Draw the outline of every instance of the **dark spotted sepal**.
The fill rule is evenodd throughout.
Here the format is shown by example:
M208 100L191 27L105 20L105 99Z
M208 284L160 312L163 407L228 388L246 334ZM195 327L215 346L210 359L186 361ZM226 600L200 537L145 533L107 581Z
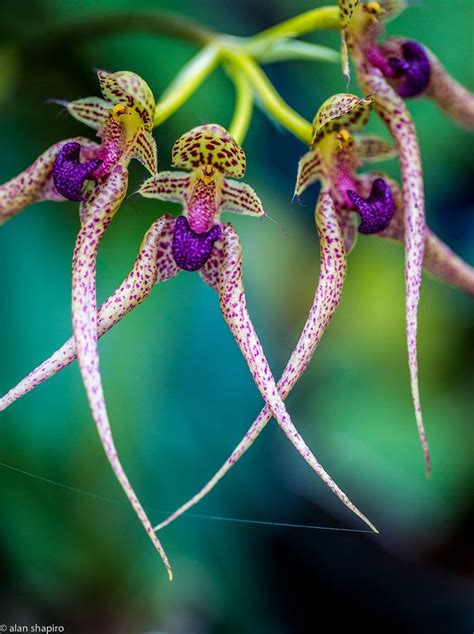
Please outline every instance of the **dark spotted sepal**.
M173 256L178 267L187 271L195 271L200 269L208 260L215 242L221 237L221 228L217 224L208 231L204 233L197 233L190 228L186 217L180 216L176 221L173 235L172 246L172 250Z
M388 227L395 212L395 205L392 193L388 184L383 179L379 178L373 181L371 192L368 198L364 199L352 190L348 190L347 194L355 209L359 213L361 220L358 231L364 234L371 234L380 232Z
M70 200L79 202L84 200L84 196L82 192L84 181L88 179L91 175L101 164L101 160L96 159L81 163L80 158L81 145L76 142L69 142L64 145L59 152L53 166L53 180L55 188L61 195Z

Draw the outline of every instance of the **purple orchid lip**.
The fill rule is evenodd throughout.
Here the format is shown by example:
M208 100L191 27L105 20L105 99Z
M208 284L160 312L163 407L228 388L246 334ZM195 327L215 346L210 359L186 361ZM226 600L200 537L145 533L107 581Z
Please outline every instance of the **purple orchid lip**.
M402 97L413 97L422 93L427 87L429 83L431 75L431 65L427 54L422 46L417 41L407 41L402 44L400 49L402 57L392 57L388 58L388 63L393 72L393 76L397 82L397 92Z
M82 192L83 184L100 165L103 162L99 159L92 160L82 163L80 161L80 157L81 145L76 142L69 142L64 145L59 152L54 163L52 172L54 185L56 189L61 195L70 200L80 202L84 200L84 196Z
M383 179L379 178L372 183L371 193L368 198L364 199L355 192L351 190L347 190L347 194L355 209L359 214L361 218L361 222L359 226L359 232L365 234L371 234L380 232L388 227L395 212L395 205L392 193L388 184Z
M173 256L178 267L187 271L194 271L198 270L206 263L210 256L215 242L221 237L221 227L217 224L208 231L204 233L197 233L190 228L186 217L182 216L177 218L174 229L172 244L172 250Z

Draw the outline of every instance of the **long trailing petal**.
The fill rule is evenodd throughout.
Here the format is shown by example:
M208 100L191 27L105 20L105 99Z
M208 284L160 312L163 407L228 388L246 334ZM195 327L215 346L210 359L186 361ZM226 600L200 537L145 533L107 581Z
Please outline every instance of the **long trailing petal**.
M428 51L431 68L431 78L426 92L426 96L430 97L452 118L459 123L469 128L474 128L474 92L470 91L451 76L446 70L434 54Z
M163 528L202 499L232 467L253 443L274 415L284 432L303 457L336 495L374 530L373 526L350 501L325 471L310 451L293 425L282 402L288 395L308 365L321 338L340 300L346 269L346 261L341 234L331 198L327 192L322 192L317 207L316 218L321 247L319 284L304 329L278 384L278 393L258 339L246 310L241 275L241 254L237 236L230 226L226 227L223 249L226 264L220 272L214 262L206 265L203 276L207 283L219 289L222 311L248 363L255 381L267 403L255 421L225 463L214 476L198 493L160 524L157 529Z
M427 476L431 473L428 444L424 428L419 391L417 352L417 320L426 236L424 191L421 159L418 141L412 118L403 100L387 82L380 71L360 58L356 64L358 77L363 89L374 95L375 108L387 126L396 142L398 150L402 177L405 236L406 327L409 366L411 381L411 388L417 425L425 457Z
M99 367L96 294L96 257L99 243L125 196L128 180L128 172L120 164L109 176L88 192L86 200L82 206L88 209L82 216L84 220L77 238L73 258L72 295L72 320L78 360L91 411L105 452L115 474L130 502L166 566L170 579L172 578L171 567L161 544L152 529L151 524L128 479L119 459L114 443L106 407Z
M67 143L79 143L81 147L81 153L83 160L89 160L99 146L86 138L73 138L56 143L39 156L33 164L14 178L0 186L0 225L13 217L30 204L43 201L62 201L66 200L56 189L53 182L53 166L60 151Z
M127 314L147 298L155 284L173 278L179 271L171 254L171 243L175 219L171 216L162 216L153 223L145 235L132 270L113 294L100 307L97 314L97 333L98 339L105 334ZM65 344L46 360L31 372L19 383L0 399L0 411L4 410L17 400L68 366L77 358L76 345L73 336Z

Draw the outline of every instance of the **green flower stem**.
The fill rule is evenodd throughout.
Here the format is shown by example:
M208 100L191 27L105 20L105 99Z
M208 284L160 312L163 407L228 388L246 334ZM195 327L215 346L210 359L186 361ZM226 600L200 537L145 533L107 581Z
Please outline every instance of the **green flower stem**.
M279 94L260 67L249 57L241 53L230 50L221 51L222 56L227 58L234 67L236 69L246 76L252 85L255 92L259 97L264 107L275 119L304 143L309 146L312 136L312 131L311 124L288 105Z
M154 124L155 127L161 124L179 109L194 93L218 65L221 46L216 42L212 42L207 45L183 67L156 105Z
M249 39L252 43L284 37L297 37L310 32L323 29L340 30L339 8L336 6L328 6L311 10L296 16L263 31Z
M224 68L234 84L236 97L235 107L233 117L228 129L231 134L238 143L242 145L248 130L252 118L254 99L251 84L245 75L237 70L234 66L229 65Z

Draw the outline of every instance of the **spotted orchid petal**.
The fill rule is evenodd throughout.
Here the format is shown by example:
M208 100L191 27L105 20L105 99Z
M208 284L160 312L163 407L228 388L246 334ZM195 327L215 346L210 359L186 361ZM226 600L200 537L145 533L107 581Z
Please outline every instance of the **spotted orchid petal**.
M172 576L169 562L161 544L152 530L151 524L132 487L124 471L116 451L108 418L99 367L99 360L97 344L98 333L96 295L96 256L100 241L118 209L125 195L128 181L128 171L119 165L106 179L89 192L83 206L87 207L87 212L83 214L84 221L77 238L73 258L72 301L73 331L79 365L92 414L105 452L115 474L129 500L167 568L170 580Z
M341 57L342 61L342 70L343 74L349 82L350 77L350 73L348 49L348 45L347 41L348 33L347 28L351 20L355 8L358 4L359 0L338 0L340 23L341 27L342 41Z
M36 159L33 164L17 176L0 186L0 224L4 223L32 203L44 201L65 201L64 196L59 193L53 183L53 166L62 149L69 143L79 143L81 147L81 159L88 161L97 150L98 146L87 139L81 138L75 138L59 142L52 146Z
M427 475L431 472L427 439L424 429L419 392L417 353L417 319L426 235L424 192L421 158L415 128L410 114L403 100L387 82L379 69L375 68L361 58L356 65L359 81L363 89L374 95L374 104L377 111L389 129L397 145L400 163L403 187L403 198L405 237L406 321L408 355L412 394L417 424L425 456Z
M378 0L378 3L368 3L368 5L373 4L379 4L381 10L381 17L385 23L395 18L407 8L407 0Z
M106 100L114 104L122 104L133 110L138 114L147 130L151 131L153 126L155 107L155 102L153 94L147 83L139 76L133 72L125 71L110 73L103 70L98 70L98 77L102 93Z
M360 98L349 93L341 93L327 99L319 109L313 121L313 134L312 145L314 146L321 141L324 136L344 129L355 131L363 127L367 122L371 109L373 100L372 96Z
M191 183L191 177L189 173L185 172L161 171L155 176L148 178L140 187L138 191L143 197L150 198L155 198L160 200L184 204L186 195Z
M179 269L174 261L171 250L171 244L174 228L175 218L167 215L161 217L155 221L145 235L132 270L117 289L102 305L98 310L97 317L97 333L98 339L105 334L128 313L144 301L149 295L155 284L170 279L179 273ZM75 340L71 337L67 342L45 361L31 372L19 383L0 399L0 411L4 410L17 400L68 366L77 358Z
M331 198L327 192L322 192L317 210L317 224L321 242L321 267L317 292L302 334L278 384L278 392L260 344L247 312L241 274L241 250L238 238L230 225L225 225L223 243L201 271L202 278L219 292L222 312L250 368L255 381L267 404L227 461L210 481L198 493L164 521L158 525L156 530L163 528L202 499L232 467L252 444L273 416L299 452L341 501L370 526L374 530L373 526L350 501L320 465L292 424L282 400L286 398L308 365L320 339L332 316L340 299L346 268L346 260L342 244L342 239Z
M208 165L216 169L225 176L237 178L243 177L245 173L246 161L244 152L227 130L217 124L208 124L193 129L182 136L176 142L172 151L172 163L175 167L192 170Z
M87 97L70 102L58 100L55 102L65 106L71 116L72 116L77 120L95 130L99 130L103 125L109 113L111 107L110 103L98 97Z
M474 92L470 91L454 79L446 70L438 59L431 51L427 50L428 55L431 67L431 80L424 95L433 99L438 105L443 110L458 123L469 128L474 128Z
M158 172L157 149L156 142L152 134L144 128L138 130L133 142L131 153L131 157L136 159L153 175Z
M377 162L391 159L396 157L398 153L396 148L389 142L374 135L364 134L365 135L359 134L354 138L356 153L361 164L373 162Z
M317 150L310 150L303 155L299 161L298 165L298 169L294 195L297 196L301 196L306 189L321 178L322 173L321 158Z
M265 211L259 198L253 188L246 184L235 180L226 178L223 183L222 196L220 207L221 211L224 211L246 215L261 217L265 215Z

